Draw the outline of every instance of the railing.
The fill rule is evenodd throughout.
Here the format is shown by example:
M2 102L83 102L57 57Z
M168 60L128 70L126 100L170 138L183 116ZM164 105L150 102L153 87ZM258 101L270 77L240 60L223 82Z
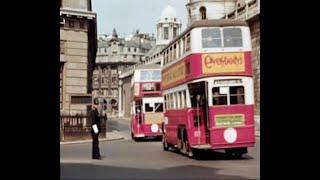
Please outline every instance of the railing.
M82 114L79 114L75 115L61 115L60 118L60 141L69 141L80 140L91 139L91 118L87 115ZM101 131L99 135L101 139L106 137L107 121L107 117L105 116L101 116L100 119Z
M236 10L233 11L226 15L224 18L231 19L243 20L244 21L250 19L255 16L259 14L260 14L260 0L252 0L240 7L237 7Z

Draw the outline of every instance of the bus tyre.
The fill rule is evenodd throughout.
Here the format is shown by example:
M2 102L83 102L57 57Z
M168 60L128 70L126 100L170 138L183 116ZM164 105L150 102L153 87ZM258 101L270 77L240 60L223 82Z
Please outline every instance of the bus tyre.
M230 149L232 150L226 150L226 152L227 156L231 158L238 159L242 158L242 155L245 153L241 150L234 150Z
M163 147L164 151L168 151L169 147L166 139L163 135L163 139L162 137L163 141L162 139L163 143Z
M137 139L135 138L133 133L131 133L131 136L132 140L137 141Z

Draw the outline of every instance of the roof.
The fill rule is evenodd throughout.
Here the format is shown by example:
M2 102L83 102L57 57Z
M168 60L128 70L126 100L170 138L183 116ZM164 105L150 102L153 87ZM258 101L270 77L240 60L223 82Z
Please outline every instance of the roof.
M157 45L155 46L147 52L146 56L152 56L156 54L161 52L164 47L166 47L166 45Z
M169 44L165 46L161 52L166 49L173 44L176 40L181 38L183 36L189 32L194 28L201 27L220 27L237 26L248 26L248 24L244 21L239 20L221 19L216 19L212 20L205 20L195 21L185 30L178 36L172 40Z
M135 70L136 68L136 70L139 69L161 69L161 68L160 64L141 64L143 65L136 66Z
M133 47L147 49L151 49L152 47L151 43L149 42L143 42L139 43L139 40L132 39L130 40L126 40L122 38L113 38L111 39L104 39L106 40L100 39L98 41L98 46L99 48L104 47L110 47L110 45L109 43L115 40L120 42L120 45L122 45L126 47Z
M177 17L176 12L174 8L172 6L168 5L162 12L160 19L166 19L164 18L173 19Z

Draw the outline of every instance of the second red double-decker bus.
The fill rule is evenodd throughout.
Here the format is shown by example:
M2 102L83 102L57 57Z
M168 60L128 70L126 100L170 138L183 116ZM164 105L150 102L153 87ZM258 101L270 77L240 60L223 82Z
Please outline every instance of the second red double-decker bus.
M132 80L132 86L133 94L132 109L133 115L131 123L131 135L133 140L150 137L157 138L162 138L162 131L161 126L163 122L164 118L163 114L164 108L164 99L161 92L161 72L160 65L156 64L152 64L150 65L144 65L135 69L134 74Z
M193 156L201 150L224 150L234 157L241 157L243 153L247 153L247 148L254 146L255 141L254 130L254 98L251 55L251 41L249 28L245 22L230 20L204 20L200 21L196 21L175 39L161 52L163 58L162 81L162 91L165 98L165 115L163 143L164 151L171 147L177 147L182 153Z

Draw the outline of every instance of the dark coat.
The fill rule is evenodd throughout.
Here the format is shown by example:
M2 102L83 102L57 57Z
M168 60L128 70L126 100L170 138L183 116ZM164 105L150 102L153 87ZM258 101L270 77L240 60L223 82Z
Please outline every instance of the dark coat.
M90 111L91 125L91 133L94 134L94 131L92 127L95 123L96 124L98 128L99 132L98 135L101 131L100 120L99 114L97 110L98 109L94 109Z

